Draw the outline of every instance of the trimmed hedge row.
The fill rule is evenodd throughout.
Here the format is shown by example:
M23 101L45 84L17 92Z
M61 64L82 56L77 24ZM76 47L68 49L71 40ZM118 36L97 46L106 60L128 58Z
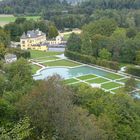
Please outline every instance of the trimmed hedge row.
M115 70L119 70L119 63L118 62L110 61L105 60L97 59L93 56L81 54L79 53L67 50L65 50L65 56L66 56L71 59L77 61L88 64L93 64L109 68Z
M127 66L126 72L135 76L136 76L140 77L140 67L129 66L128 68Z

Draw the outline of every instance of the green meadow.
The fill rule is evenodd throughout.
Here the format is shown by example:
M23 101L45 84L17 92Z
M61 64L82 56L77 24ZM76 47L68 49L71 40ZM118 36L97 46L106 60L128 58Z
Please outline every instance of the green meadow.
M7 24L11 22L14 22L18 17L11 15L0 15L0 26L5 26L3 25ZM24 17L28 20L31 19L36 20L40 18L40 16L21 16L19 17Z

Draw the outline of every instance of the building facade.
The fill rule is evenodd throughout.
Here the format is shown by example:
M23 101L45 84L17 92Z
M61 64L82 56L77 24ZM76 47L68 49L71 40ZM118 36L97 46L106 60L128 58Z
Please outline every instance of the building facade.
M46 43L45 44L46 40L46 34L42 32L39 30L31 30L33 31L28 31L26 35L24 32L20 39L20 41L21 49L26 50L28 49L35 50L47 51L48 49L48 47Z
M7 63L11 63L17 61L17 56L13 54L7 54L3 57L5 57L5 62Z
M68 42L64 40L62 36L58 35L60 36L55 37L57 38L50 39L46 41L50 46L53 45L58 45L58 46L62 44L66 44Z

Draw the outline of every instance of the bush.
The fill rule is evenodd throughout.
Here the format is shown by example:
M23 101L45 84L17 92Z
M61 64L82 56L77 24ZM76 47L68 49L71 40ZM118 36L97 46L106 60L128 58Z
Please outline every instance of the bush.
M119 70L119 63L118 62L110 61L105 60L97 59L93 56L84 55L79 53L67 50L65 52L65 56L66 56L71 59L74 60L84 63L91 64L93 64L105 67L116 70Z
M22 57L26 59L29 58L30 58L30 51L26 50L23 50L15 48L10 48L6 50L7 53L11 53L16 55L18 59L19 58Z
M130 66L128 68L127 66L126 72L135 76L136 76L140 77L140 67Z

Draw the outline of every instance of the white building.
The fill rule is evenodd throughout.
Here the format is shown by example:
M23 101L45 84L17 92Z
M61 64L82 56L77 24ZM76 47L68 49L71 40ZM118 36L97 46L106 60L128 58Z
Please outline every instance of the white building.
M64 40L62 36L58 35L57 37L52 39L49 39L46 41L50 46L53 45L51 46L56 45L66 44L68 42Z
M6 53L5 58L6 63L11 63L17 61L17 56L13 54L7 54Z

